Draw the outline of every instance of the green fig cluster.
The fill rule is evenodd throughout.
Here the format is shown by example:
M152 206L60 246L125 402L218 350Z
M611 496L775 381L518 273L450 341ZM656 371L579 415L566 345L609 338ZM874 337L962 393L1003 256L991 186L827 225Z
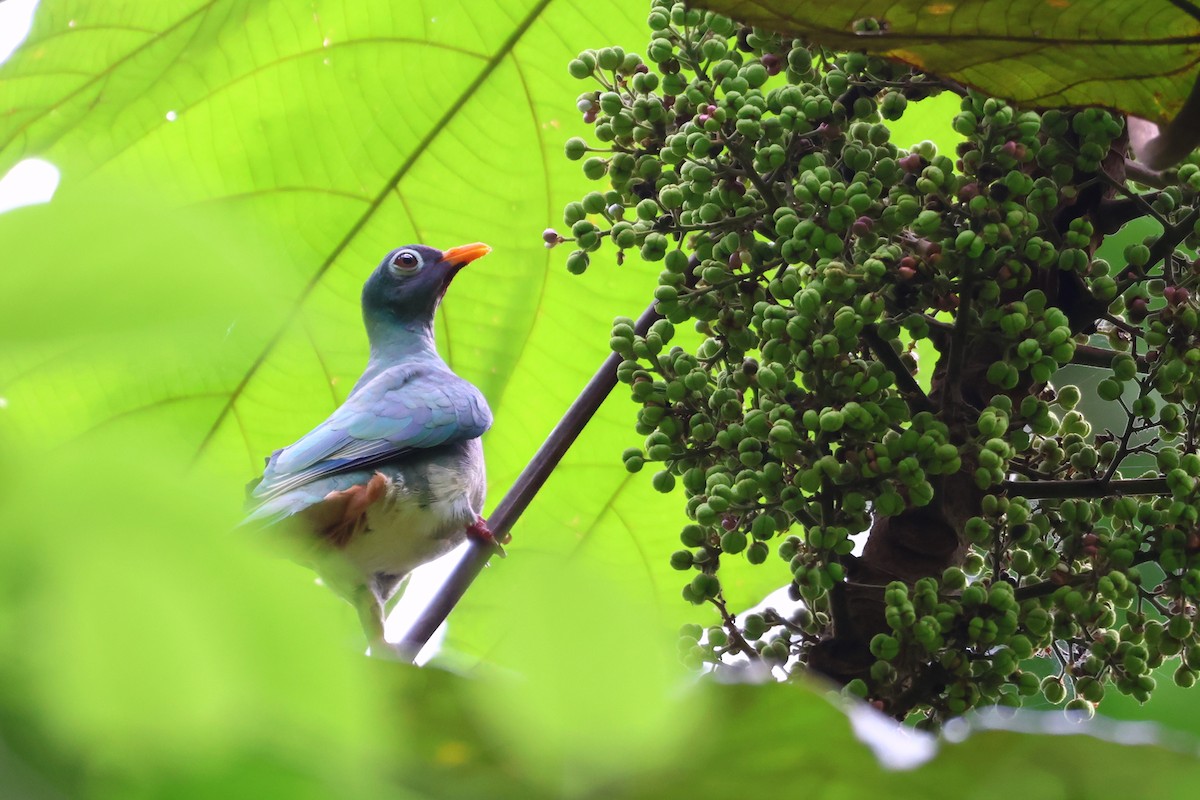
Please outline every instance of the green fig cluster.
M693 667L759 659L789 675L801 675L820 648L855 625L863 631L861 670L841 676L847 690L895 714L934 724L979 705L1020 705L1032 697L1089 713L1112 688L1145 701L1168 662L1183 687L1200 676L1200 637L1193 623L1200 597L1200 345L1199 266L1188 253L1200 243L1200 159L1156 176L1153 188L1126 180L1124 118L1101 109L1025 110L895 63L857 53L838 53L666 0L654 0L648 19L651 38L643 56L613 47L581 53L567 68L586 85L576 104L594 134L566 142L565 151L599 187L564 209L568 270L635 257L662 266L654 296L661 319L642 332L629 317L615 319L609 346L622 358L617 375L639 407L636 429L645 442L622 455L629 472L648 471L657 490L682 493L688 519L669 563L682 574L682 598L715 611L713 624L684 628L680 654ZM858 582L875 536L931 519L952 531L943 566L901 580ZM796 602L793 608L739 615L725 605L721 566L741 559L776 571ZM898 147L888 126L924 99L948 91L960 95L952 127L962 138L952 153L928 143ZM1102 371L1098 385L1086 393L1056 377L1070 363ZM1125 425L1097 430L1087 415L1102 403L1120 408ZM1161 232L1134 242L1120 227L1137 216L1156 219ZM871 598L868 610L843 608L849 590ZM1114 234L1124 245L1098 252Z

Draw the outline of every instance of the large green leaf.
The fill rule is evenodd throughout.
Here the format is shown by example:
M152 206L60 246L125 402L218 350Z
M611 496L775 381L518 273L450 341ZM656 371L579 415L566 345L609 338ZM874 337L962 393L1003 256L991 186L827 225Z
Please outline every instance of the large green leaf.
M53 204L0 218L0 239L17 269L5 273L6 296L24 299L0 325L21 346L0 354L0 393L7 401L6 424L26 438L69 445L84 437L119 443L164 435L190 445L201 469L226 480L231 508L265 455L310 429L343 400L365 361L357 294L380 255L400 243L488 241L496 252L458 277L438 319L439 344L454 369L480 386L496 410L496 426L485 440L493 506L606 355L608 326L614 314L638 314L649 298L657 270L645 264L600 265L583 279L565 273L561 252L544 249L540 232L587 188L577 166L562 157L562 142L583 130L565 64L582 47L644 40L639 3L612 3L597 15L589 4L564 0L438 3L346 2L80 3L45 0L28 40L1 70L0 167L32 155L58 165L64 180ZM650 599L670 623L712 612L687 609L667 563L682 518L679 499L654 494L646 476L631 477L620 470L619 453L634 443L631 404L614 396L517 530L512 559L490 572L458 611L454 645L471 654L489 650L507 625L501 616L509 590L561 558L582 557L608 566L614 588ZM748 568L743 581L730 582L736 606L756 602L779 578Z
M810 0L701 0L698 4L748 23L803 36L835 49L865 50L892 57L945 77L949 77L993 95L1036 106L1099 105L1118 109L1150 120L1167 121L1181 111L1195 83L1200 61L1200 9L1191 3L1160 0L861 0L849 3L814 2ZM883 30L856 33L855 23L866 18L878 20Z
M494 505L604 357L611 316L638 313L650 295L656 270L648 265L600 263L581 279L564 272L561 252L544 249L539 232L588 186L560 149L566 137L586 132L570 100L580 88L563 66L579 48L645 40L639 3L612 4L591 15L580 2L441 4L436 13L378 3L127 4L110 7L46 0L29 39L0 71L0 105L15 111L0 119L0 166L34 154L55 162L65 177L55 203L0 217L0 235L11 263L29 266L4 273L5 297L23 299L0 319L0 336L20 345L0 352L0 392L7 404L4 423L25 437L50 443L170 437L193 449L203 468L227 481L231 505L266 453L297 438L342 401L365 359L357 299L361 282L382 252L415 239L438 245L481 239L497 249L457 278L439 320L438 340L452 367L482 387L496 411L497 424L485 440ZM606 404L519 526L513 558L487 573L456 614L451 643L464 653L487 653L505 628L505 597L564 558L583 558L608 566L614 590L646 598L664 624L716 620L710 610L689 608L679 597L680 577L666 566L682 518L679 497L653 493L647 476L623 473L617 456L638 441L632 430L633 408L621 390ZM745 567L725 578L733 608L752 605L785 579L783 570Z
M1124 756L1085 739L1063 747L1006 733L960 746L924 769L898 776L880 769L837 708L804 685L683 688L660 624L698 613L682 603L667 561L679 522L679 498L653 494L645 476L623 473L616 455L635 440L629 401L614 395L518 527L510 558L486 572L452 620L453 645L523 678L482 675L473 680L364 661L353 613L289 564L268 558L227 531L237 518L240 484L258 471L261 456L311 427L343 398L365 355L356 302L360 283L382 252L403 241L489 241L497 251L457 279L438 324L441 343L454 367L485 389L498 415L486 442L493 504L604 356L610 317L640 311L655 280L652 266L599 264L581 280L567 276L538 234L586 185L560 153L562 140L581 131L563 64L581 47L640 43L642 4L529 3L247 2L101 4L44 1L31 38L0 71L0 169L26 156L43 156L63 169L63 186L53 204L0 215L0 400L0 793L5 796L176 797L582 796L668 797L788 791L834 797L903 792L961 797L966 778L942 781L943 764L971 777L991 766L997 788L1017 774L1016 759L1037 762L1045 797L1076 780L1098 781L1151 757L1163 792L1195 770L1192 760L1153 748ZM744 569L734 604L757 601L779 572Z

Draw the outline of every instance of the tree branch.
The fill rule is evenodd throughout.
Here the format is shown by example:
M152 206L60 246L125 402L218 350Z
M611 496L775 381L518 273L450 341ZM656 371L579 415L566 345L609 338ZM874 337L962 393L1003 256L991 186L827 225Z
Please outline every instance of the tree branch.
M1014 597L1018 602L1045 597L1053 594L1063 586L1079 586L1084 584L1093 577L1091 572L1071 575L1063 575L1057 580L1049 580L1017 587L1014 591Z
M1116 232L1128 222L1148 215L1145 210L1153 200L1157 193L1144 197L1139 195L1101 201L1095 212L1095 226L1098 231L1106 235L1110 235Z
M1005 481L999 487L1008 495L1036 499L1097 498L1112 495L1140 495L1165 494L1170 492L1165 478L1141 478L1121 480L1087 479L1079 480L1017 481Z
M1077 345L1070 363L1077 365L1104 368L1110 368L1114 357L1121 354L1117 351L1089 345ZM1144 356L1134 355L1138 373L1147 373L1149 365Z
M1150 257L1140 275L1120 281L1118 285L1117 294L1121 294L1136 282L1144 277L1146 272L1160 261L1170 256L1178 245L1192 232L1195 224L1200 217L1200 209L1192 208L1175 226L1167 227L1159 238L1150 248Z
M962 404L962 374L966 358L966 343L967 329L972 312L972 289L965 277L959 292L960 300L954 325L951 332L948 352L944 356L947 360L947 370L941 398L943 410L952 407L956 409Z
M752 661L758 661L762 658L759 653L743 636L737 624L736 618L729 612L723 596L719 594L718 597L710 598L710 602L716 607L723 620L724 627L730 639L742 653Z
M863 338L876 358L893 373L898 387L906 395L912 409L916 411L934 411L933 404L888 342L881 337L875 325L866 325L862 332Z
M489 527L499 540L509 532L604 400L617 384L616 370L622 359L618 354L612 354L589 381L489 517ZM491 547L473 543L436 595L395 648L405 657L413 660L444 621L495 552ZM660 316L652 303L637 320L634 332L643 336Z
M1163 172L1152 170L1140 162L1126 158L1125 163L1125 170L1127 178L1134 181L1153 188L1164 189L1171 183Z

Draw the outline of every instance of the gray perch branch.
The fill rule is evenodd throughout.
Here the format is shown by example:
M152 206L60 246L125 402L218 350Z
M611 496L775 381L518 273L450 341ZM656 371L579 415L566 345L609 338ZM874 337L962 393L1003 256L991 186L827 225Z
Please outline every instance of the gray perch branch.
M601 366L552 431L488 519L489 526L497 538L502 540L509 532L602 403L617 384L617 369L622 360L619 355L612 354ZM494 552L490 547L474 543L430 603L396 647L405 658L414 659L444 621L485 566ZM652 303L636 321L635 332L643 336L652 324L660 318Z

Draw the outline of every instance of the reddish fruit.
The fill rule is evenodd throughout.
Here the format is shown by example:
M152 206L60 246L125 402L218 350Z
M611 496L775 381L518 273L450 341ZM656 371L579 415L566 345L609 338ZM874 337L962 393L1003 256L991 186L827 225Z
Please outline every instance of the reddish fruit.
M1002 147L1002 152L1006 155L1019 161L1024 161L1028 151L1024 144L1010 140L1005 143Z
M897 162L901 169L908 173L919 173L924 167L924 160L920 154L916 153L911 153L901 158Z

